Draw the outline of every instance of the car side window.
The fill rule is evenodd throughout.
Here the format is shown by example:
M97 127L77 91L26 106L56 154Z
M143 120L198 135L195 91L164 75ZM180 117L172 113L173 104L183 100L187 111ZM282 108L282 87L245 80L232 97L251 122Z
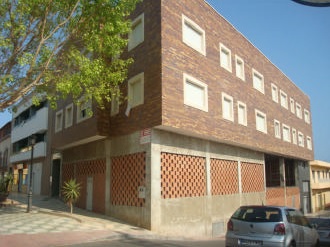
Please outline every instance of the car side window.
M287 209L286 211L286 215L288 222L289 222L293 224L300 225L306 227L311 227L308 220L307 219L300 211L292 209Z

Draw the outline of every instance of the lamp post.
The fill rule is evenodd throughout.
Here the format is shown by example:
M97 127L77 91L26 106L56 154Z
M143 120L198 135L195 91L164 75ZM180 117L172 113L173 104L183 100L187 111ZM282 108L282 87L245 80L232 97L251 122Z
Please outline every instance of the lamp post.
M33 156L35 141L36 143L35 137L33 134L30 138L31 146L31 160L30 169L29 180L29 184L28 201L27 212L28 214L31 210L32 206L32 183L33 165Z

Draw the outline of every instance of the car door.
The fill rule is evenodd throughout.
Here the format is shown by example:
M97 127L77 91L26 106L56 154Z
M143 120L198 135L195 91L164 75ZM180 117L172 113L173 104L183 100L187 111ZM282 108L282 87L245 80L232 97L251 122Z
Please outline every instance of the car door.
M298 211L294 209L286 209L286 211L285 212L288 223L289 223L292 236L296 243L296 246L303 247L304 245L304 229L302 225L301 224L301 218Z
M301 224L303 228L304 234L304 244L303 246L309 247L316 242L316 235L317 237L316 231L310 224L306 217L301 214L300 216L301 218Z

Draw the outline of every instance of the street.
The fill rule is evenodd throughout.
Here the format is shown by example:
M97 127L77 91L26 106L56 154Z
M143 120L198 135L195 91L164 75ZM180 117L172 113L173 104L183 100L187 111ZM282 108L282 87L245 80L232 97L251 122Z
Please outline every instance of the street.
M65 245L71 247L101 247L105 246L118 247L152 247L156 246L165 247L202 247L200 246L207 247L224 247L225 243L224 239L220 239L203 241L180 241L160 240L138 239L132 239L128 239L114 240L106 240L94 242L87 242L83 244Z
M84 246L88 247L107 246L141 246L188 247L194 247L201 246L205 247L224 246L224 238L208 239L201 239L187 240L183 236L173 237L158 235L148 230L130 225L115 219L77 208L74 215L67 213L68 209L66 205L60 200L52 198L47 198L43 196L34 196L33 201L34 207L32 213L26 213L26 195L16 193L12 193L10 204L0 208L0 247L14 246L17 247L27 247L70 246L75 247Z

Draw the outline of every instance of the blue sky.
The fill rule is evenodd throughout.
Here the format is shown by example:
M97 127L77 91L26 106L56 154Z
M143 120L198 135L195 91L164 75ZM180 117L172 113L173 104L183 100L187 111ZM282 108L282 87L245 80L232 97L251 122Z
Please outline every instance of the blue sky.
M210 4L267 57L304 92L310 97L313 131L313 136L315 159L326 161L330 162L330 67L330 7L318 8L301 5L289 0L207 0ZM0 128L11 119L10 113L0 113Z

